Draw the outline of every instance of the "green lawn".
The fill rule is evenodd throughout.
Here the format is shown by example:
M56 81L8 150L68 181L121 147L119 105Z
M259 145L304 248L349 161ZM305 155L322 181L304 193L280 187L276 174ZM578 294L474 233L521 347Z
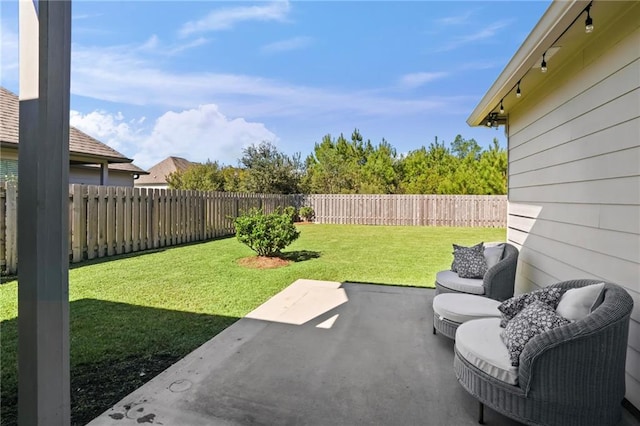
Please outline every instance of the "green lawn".
M432 287L436 272L449 267L452 259L451 243L467 244L505 239L505 229L329 225L304 225L298 240L285 250L285 254L297 261L286 267L266 270L247 269L238 265L237 260L254 253L234 238L172 248L73 267L69 272L70 294L72 388L72 416L75 424L84 424L171 364L209 339L299 278ZM13 281L0 286L2 425L14 424L16 399L17 283Z

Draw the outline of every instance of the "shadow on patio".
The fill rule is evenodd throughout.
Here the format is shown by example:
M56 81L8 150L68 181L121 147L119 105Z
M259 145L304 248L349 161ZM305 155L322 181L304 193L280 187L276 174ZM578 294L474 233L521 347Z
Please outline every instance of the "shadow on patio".
M453 343L445 337L432 335L431 326L433 289L345 283L327 283L306 281L311 285L306 292L289 288L239 321L133 393L91 423L95 425L125 425L145 421L170 425L272 425L276 424L339 425L373 424L378 425L476 425L477 403L458 385L453 372ZM518 424L487 409L486 422L495 425L514 425ZM313 314L298 315L307 312L305 307L311 308Z

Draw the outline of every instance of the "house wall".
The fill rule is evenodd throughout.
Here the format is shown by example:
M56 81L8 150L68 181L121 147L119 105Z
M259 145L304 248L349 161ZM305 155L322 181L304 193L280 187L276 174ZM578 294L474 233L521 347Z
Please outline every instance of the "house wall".
M71 165L69 172L69 183L72 184L100 185L100 169L96 167L87 167ZM133 173L114 170L109 170L108 177L107 186L122 186L133 187L134 185Z
M69 174L69 184L76 184L100 185L100 169L97 167L89 167L81 165L70 165ZM13 178L17 177L18 163L18 155L16 150L4 149L0 153L0 183L5 182L5 175L9 178ZM133 173L109 169L108 186L121 186L134 187Z
M635 305L631 320L626 370L626 398L636 407L640 407L640 3L631 4L629 11L620 15L617 22L600 23L588 44L570 59L546 76L544 86L534 89L509 115L508 141L509 153L509 198L508 239L520 248L516 293L533 290L563 280L577 278L594 278L616 283L626 288L633 298Z

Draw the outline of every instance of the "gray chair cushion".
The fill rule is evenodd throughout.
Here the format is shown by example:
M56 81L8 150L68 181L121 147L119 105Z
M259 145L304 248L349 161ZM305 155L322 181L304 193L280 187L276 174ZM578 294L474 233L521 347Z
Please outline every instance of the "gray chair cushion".
M511 365L509 353L506 346L503 342L501 336L500 318L486 318L469 321L459 326L456 332L455 341L455 349L459 355L485 373L505 383L514 385L518 384L518 368Z
M444 287L457 291L467 293L480 295L484 294L485 289L484 288L482 279L472 279L459 277L458 274L450 270L444 270L446 271L441 271L436 274L436 279L437 283Z
M498 308L501 302L481 296L466 294L448 293L444 293L435 296L433 300L433 310L439 316L453 322L460 323L464 323L470 320L482 318L495 317L500 318L501 314Z

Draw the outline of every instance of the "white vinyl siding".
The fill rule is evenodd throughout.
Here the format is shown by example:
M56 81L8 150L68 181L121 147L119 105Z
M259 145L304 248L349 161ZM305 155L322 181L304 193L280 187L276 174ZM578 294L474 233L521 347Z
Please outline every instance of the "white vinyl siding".
M616 283L626 288L635 301L630 328L629 347L627 355L627 399L640 409L640 27L640 3L605 29L591 34L593 41L552 73L551 68L546 82L509 113L509 203L508 240L521 248L515 292L520 293L568 279L593 278Z

